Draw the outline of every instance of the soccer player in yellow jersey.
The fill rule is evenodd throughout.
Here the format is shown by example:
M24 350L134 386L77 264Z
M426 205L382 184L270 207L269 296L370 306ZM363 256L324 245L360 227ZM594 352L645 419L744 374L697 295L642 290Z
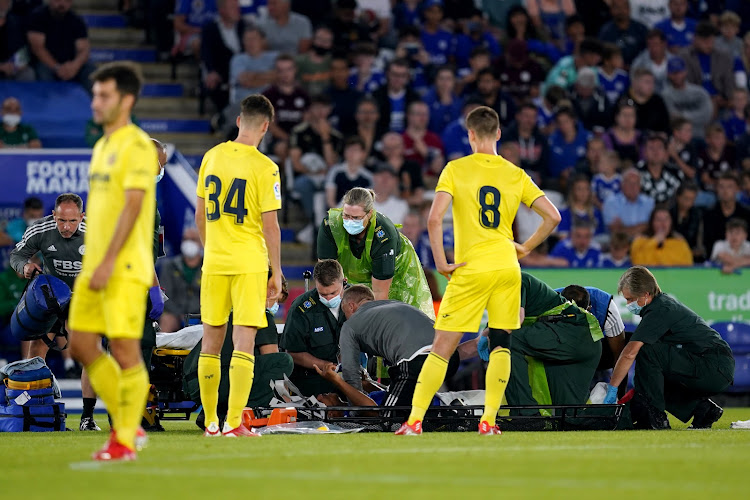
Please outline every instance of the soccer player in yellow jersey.
M94 391L102 398L112 419L113 432L104 448L93 455L96 460L134 460L137 441L146 436L139 427L149 385L148 373L142 359L140 343L145 318L146 298L154 277L152 252L155 199L155 177L158 172L156 151L147 134L130 122L131 112L141 88L142 81L138 67L128 63L111 63L101 67L92 75L93 85L92 109L94 122L103 126L104 136L95 144L90 165L87 228L82 269L75 283L69 319L72 355L86 367ZM109 338L111 355L101 350L100 334Z
M220 144L207 152L201 164L197 187L196 223L205 247L201 288L201 313L204 330L198 373L201 399L205 413L206 436L257 436L254 432L241 424L241 414L247 403L254 375L254 343L257 330L267 326L265 310L267 299L275 300L281 291L280 236L277 213L281 206L279 167L257 149L274 117L274 109L269 100L261 95L250 95L241 102L241 115L236 119L239 132L237 139ZM220 352L224 341L229 314L233 308L233 352L230 365L228 411L224 427L220 430L217 407L221 370ZM269 260L272 273L268 276Z
M395 434L402 435L417 435L422 433L422 420L434 395L444 380L449 358L455 351L463 332L478 332L483 312L487 309L491 353L486 375L485 409L479 427L479 434L500 434L495 421L510 373L510 331L520 327L521 272L518 261L545 240L561 220L559 212L524 171L497 154L496 145L501 135L497 113L489 107L478 107L467 116L466 125L473 154L448 163L440 176L428 221L428 232L437 270L450 279L438 313L435 336L431 351L421 370L413 398L410 417ZM532 236L522 245L513 241L512 225L520 203L526 204L542 217L543 221ZM456 264L448 264L443 246L442 219L452 202Z

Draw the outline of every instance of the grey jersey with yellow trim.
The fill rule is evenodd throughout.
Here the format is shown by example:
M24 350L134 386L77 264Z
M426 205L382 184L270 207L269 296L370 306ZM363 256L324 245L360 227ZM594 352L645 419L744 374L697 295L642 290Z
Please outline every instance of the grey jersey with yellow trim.
M69 238L64 238L58 230L53 216L49 215L37 221L27 228L22 238L10 255L10 265L18 274L23 274L23 269L26 263L39 251L42 256L44 272L60 279L73 288L74 281L82 269L82 259L85 252L84 237L86 230L85 218L81 222L76 232Z

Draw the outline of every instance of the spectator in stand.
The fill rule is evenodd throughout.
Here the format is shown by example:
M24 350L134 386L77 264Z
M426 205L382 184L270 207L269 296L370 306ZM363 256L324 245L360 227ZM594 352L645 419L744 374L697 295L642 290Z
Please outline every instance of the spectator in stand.
M722 272L727 274L731 274L741 268L750 266L750 242L747 241L748 235L748 222L745 220L734 218L727 221L725 233L726 233L726 239L718 241L714 244L711 255L711 261L721 266Z
M610 105L615 105L624 92L630 87L630 79L628 73L623 69L624 65L621 50L616 45L607 43L603 47L603 53L601 66L597 70L598 83L605 94Z
M468 114L479 106L483 106L484 103L476 99L472 98L465 101L462 111L462 116L457 120L448 125L441 136L444 148L446 161L451 161L474 153L468 139L468 130L465 124L465 119Z
M423 18L421 38L424 48L429 55L431 63L435 65L443 65L454 61L455 50L455 40L452 33L442 28L441 23L443 20L443 0L424 0L422 7L422 14Z
M291 0L292 10L308 18L313 26L319 26L326 25L327 19L335 4L334 0L316 0L315 2L311 2L308 0ZM262 4L266 4L268 0L248 0L255 3Z
M20 81L33 81L35 77L34 71L29 65L29 56L25 33L25 29L23 20L11 12L12 0L0 0L0 80L4 79Z
M429 121L429 107L424 102L416 101L409 105L407 113L407 127L403 134L404 144L404 155L406 160L413 161L420 165L423 171L432 176L438 176L444 165L443 160L443 145L439 136L426 128Z
M404 140L402 135L394 132L387 132L382 139L382 153L384 157L383 163L389 165L397 173L400 183L400 190L401 198L405 199L411 207L420 207L424 197L424 184L421 166L417 163L412 161L406 160L404 156Z
M349 82L349 86L363 93L370 94L374 92L380 87L385 84L385 76L381 70L377 68L375 64L377 53L377 47L371 42L361 42L353 46L354 62L354 66L350 73Z
M87 90L91 89L90 75L95 67L89 62L90 46L86 24L81 17L71 10L73 0L49 0L48 5L41 5L30 14L27 35L30 48L36 62L35 67L37 79L43 81L75 81Z
M435 265L426 224L424 223L425 217L416 210L412 210L405 216L403 224L402 232L412 243L423 267L426 269L435 269ZM453 241L453 232L451 227L446 227L443 233L443 244L446 256L451 261L453 261L454 242ZM429 211L429 201L426 206L425 211Z
M482 101L484 105L494 109L497 113L502 127L506 126L514 119L516 108L513 98L502 90L500 81L494 71L489 68L480 71L477 77L477 93L472 97Z
M290 0L268 0L268 15L256 22L257 26L263 30L266 34L269 49L275 51L293 56L306 53L312 45L312 26L308 18L291 10Z
M591 224L582 221L574 223L571 233L570 238L558 242L550 253L550 257L563 258L568 262L568 267L575 268L593 268L598 266L601 255L599 244L593 241L593 228Z
M293 128L301 122L309 105L309 95L296 83L296 65L292 56L284 54L277 57L274 65L275 79L274 84L262 93L273 104L275 111L275 121L269 125L269 131L274 142L274 153L280 158L286 159L289 136Z
M357 104L365 95L364 94L348 86L349 68L347 57L343 55L333 55L331 62L331 85L326 89L326 94L330 96L333 103L333 110L331 116L331 122L334 127L342 131L349 131L354 130L356 126L355 115Z
M468 66L470 56L477 47L483 47L489 51L493 59L498 58L501 54L501 48L496 38L490 31L485 28L481 13L477 12L470 19L463 23L463 30L455 36L455 61L457 68L464 68Z
M610 9L612 20L602 26L598 38L602 41L611 43L617 45L621 50L623 60L626 67L629 67L633 61L645 48L645 40L649 29L643 24L635 20L631 16L631 8L628 0L611 0Z
M42 144L33 126L22 122L22 109L20 101L13 97L7 97L2 104L2 125L0 128L0 148L41 148Z
M737 13L730 11L726 11L719 16L718 25L720 34L715 41L715 48L719 50L723 50L731 55L733 59L742 59L743 55L743 41L737 36L740 31L741 19Z
M687 69L685 61L680 56L670 57L668 65L668 82L661 94L671 117L682 116L693 124L696 137L703 137L702 133L710 122L715 114L711 98L706 90L701 86L687 82Z
M558 61L548 74L542 89L543 94L551 85L558 85L565 89L569 88L575 83L578 71L584 67L597 67L601 60L602 46L598 40L586 38L580 45L574 54L564 57Z
M191 55L200 56L201 40L201 31L203 26L207 23L213 20L217 13L217 9L215 0L208 0L201 2L195 2L191 0L177 0L175 3L174 20L174 27L176 42L172 49L172 55Z
M630 250L632 264L650 267L662 267L693 266L692 252L686 240L678 233L674 231L672 220L669 210L664 206L657 206L652 212L645 235L635 237Z
M681 116L673 119L671 124L672 132L668 145L668 151L671 162L678 166L686 180L697 181L698 155L698 140L693 139L693 127L691 122Z
M344 162L331 168L328 173L325 183L326 195L326 201L329 208L338 207L345 193L354 187L371 188L373 184L373 175L364 167L365 155L365 145L361 138L357 136L353 136L346 139L344 147Z
M390 131L403 132L406 127L406 110L412 102L419 100L418 94L409 86L410 74L409 62L403 59L395 59L389 63L386 72L386 85L382 86L371 95L377 101L380 114L380 120L377 129L382 132Z
M245 29L245 25L240 16L240 9L238 0L216 0L218 11L218 16L204 25L201 34L201 48L200 55L202 63L202 81L217 110L223 110L230 101L230 61L243 50L243 36ZM244 95L238 99L243 99Z
M164 332L175 332L183 326L185 314L200 313L200 291L202 272L203 250L198 231L195 227L188 227L183 233L180 249L180 255L164 260L159 267L159 282L161 286L169 295L169 300L165 302L164 311L159 320L160 329Z
M703 247L702 234L703 230L702 223L702 215L700 209L695 206L695 202L698 195L698 187L693 181L686 181L681 184L676 193L675 202L670 210L670 213L675 231L684 237L692 251L693 258L695 262L702 262L705 258L705 250Z
M35 222L45 216L43 202L38 197L29 197L24 200L22 215L9 221L6 226L5 231L12 240L14 244L21 241L26 230Z
M570 234L573 227L580 222L584 223L593 230L593 236L597 236L606 233L606 231L600 211L594 206L594 198L588 177L581 175L576 175L569 182L567 201L567 206L560 211L561 221L556 230L560 239L566 239Z
M606 148L617 153L622 161L633 167L641 158L641 133L636 127L637 118L634 100L624 97L619 102L615 112L613 127L608 130L602 137Z
M559 60L563 55L563 51L551 43L548 43L541 40L533 23L528 13L524 7L520 5L510 6L507 12L506 23L507 41L514 40L519 40L527 42L529 52L537 55L553 63Z
M576 14L567 18L565 22L565 26L566 40L563 49L563 53L566 55L571 55L577 50L581 43L586 37L586 33L585 26L581 17Z
M549 179L550 185L554 185L554 181L558 182L559 188L565 190L567 178L573 170L577 163L585 156L587 143L593 135L578 122L575 112L568 106L559 108L555 115L556 129L549 138L550 156L548 172L551 179Z
M610 239L609 252L602 253L598 267L603 268L615 268L626 269L631 267L632 265L629 255L630 243L628 235L621 232L613 234Z
M725 226L729 219L738 218L750 223L750 207L743 205L736 200L740 189L738 176L733 172L725 172L718 179L716 188L717 202L714 207L704 212L703 221L703 227L704 249L713 249L714 244L719 240L726 239Z
M505 91L512 96L516 105L520 105L526 98L538 98L540 87L544 79L545 73L541 66L536 61L529 57L527 43L522 40L512 40L508 44L504 57L500 59L498 74L501 83Z
M732 91L735 87L733 58L726 52L714 49L716 37L719 33L716 27L706 21L701 21L697 26L692 46L679 53L685 60L687 67L687 78L691 83L703 86L709 94L714 102L714 111L726 107Z
M566 90L560 86L552 85L545 92L540 102L537 107L537 123L542 133L547 136L551 135L555 128L554 116L559 104L564 100L567 101L568 97Z
M585 156L576 164L574 171L576 175L580 174L590 178L597 172L599 171L601 158L603 154L607 151L604 143L601 138L597 136L593 136L587 143Z
M741 177L741 190L739 194L739 202L747 206L750 206L750 169L745 168L742 172Z
M598 171L593 177L591 183L591 189L594 195L593 202L596 207L602 209L603 205L609 198L621 193L622 175L619 173L621 162L619 155L613 151L605 151L602 155L598 165Z
M304 213L311 225L311 230L316 223L314 207L314 196L316 192L322 189L328 168L332 167L339 162L340 155L343 150L344 141L341 133L330 125L328 119L332 109L330 98L324 95L318 95L311 98L310 107L306 115L306 120L293 128L290 135L289 156L294 173L294 190L299 194ZM312 161L308 155L317 155L322 161ZM319 170L320 165L325 168Z
M448 66L441 66L436 72L434 85L428 91L422 99L428 106L430 110L430 119L428 127L430 131L439 135L443 132L447 125L460 117L462 102L455 92L456 86L456 79L452 67Z
M656 204L665 204L672 200L683 179L682 173L672 165L668 163L667 141L666 136L658 133L652 133L646 138L644 150L644 158L636 165L641 174L641 191L653 199Z
M382 46L392 46L394 32L392 22L392 6L390 0L358 0L358 12L360 21L369 27L371 37Z
M595 70L591 68L582 68L578 73L575 84L570 94L571 101L575 112L584 128L598 134L600 134L610 127L612 123L612 111L607 97L597 84L597 74Z
M618 232L624 232L630 237L641 234L645 231L651 213L654 207L654 200L641 192L641 174L634 168L630 168L623 172L622 187L622 192L606 200L603 205L603 219L611 234Z
M706 189L713 191L715 186L716 179L724 172L731 171L737 171L739 165L735 145L728 141L724 129L720 124L715 123L707 127L705 147L699 150L698 159L698 170L701 182Z
M655 24L668 17L669 13L668 0L630 0L630 5L633 19L643 24L649 28L653 28Z
M525 101L518 109L515 120L502 134L502 143L517 143L519 148L520 166L534 179L537 184L541 184L542 179L546 174L548 169L549 149L547 139L541 132L537 125L537 108L531 101Z
M648 70L644 68L640 68L634 72L631 85L627 95L633 102L636 112L636 128L642 131L655 131L667 133L669 130L669 114L662 97L655 93L655 80L653 74Z
M560 50L564 50L566 38L566 19L570 16L576 15L576 9L573 0L524 0L524 4L535 27L540 33L544 33L546 38L556 45Z
M421 8L421 0L405 0L396 3L393 8L393 20L394 28L399 31L406 27L419 26L421 22L421 18L420 14Z
M331 54L333 46L333 34L329 27L324 26L320 26L315 29L313 36L311 47L307 52L299 55L296 60L298 71L298 77L302 86L309 95L315 95L323 93L330 84L332 59Z
M425 50L419 29L414 27L401 30L395 52L395 59L405 59L409 64L410 72L410 87L420 95L424 95L429 90L430 80L434 72L434 66L431 62L430 54Z
M371 171L374 171L379 163L382 159L381 151L382 145L381 139L382 135L377 127L379 119L379 113L376 101L369 97L365 97L356 105L356 134L364 141L366 154L365 166Z
M360 42L372 41L370 34L369 29L361 23L355 14L357 4L357 0L336 0L333 11L333 15L325 24L329 26L334 35L334 46L338 50L345 52L349 52L354 45ZM307 3L312 3L307 0Z
M458 79L457 88L457 93L464 96L475 94L477 90L477 79L480 72L486 69L492 69L492 62L489 51L482 47L476 47L472 53L469 60L469 67L457 70Z
M403 199L399 197L399 179L398 174L388 163L383 163L377 169L373 177L373 187L375 194L375 198L374 207L377 212L385 215L395 224L402 224L406 215L409 211L409 204Z
M745 110L748 105L748 90L744 88L737 88L733 90L730 103L730 108L727 112L727 116L720 122L725 130L728 139L732 142L736 144L740 137L747 132L747 125L745 117Z
M230 62L229 80L230 84L230 102L237 105L248 95L265 91L273 82L276 75L274 68L278 54L275 52L266 50L265 32L255 27L250 27L244 30L242 39L244 52L233 56ZM234 111L228 116L233 117L239 115L239 107L234 106Z
M660 93L666 84L667 78L667 65L669 57L667 46L666 38L662 31L657 29L653 29L648 32L646 39L646 49L637 56L630 67L630 77L633 78L636 71L642 68L651 72L654 77L655 83L655 92Z
M688 0L669 0L669 6L670 16L657 23L654 27L664 32L670 52L675 52L683 48L692 45L697 23L694 19L687 17L688 7Z

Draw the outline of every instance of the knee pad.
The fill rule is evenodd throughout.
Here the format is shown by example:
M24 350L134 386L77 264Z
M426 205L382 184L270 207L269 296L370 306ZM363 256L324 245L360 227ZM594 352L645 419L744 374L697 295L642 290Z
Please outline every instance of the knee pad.
M488 336L490 345L490 351L491 351L498 347L503 348L510 349L511 345L511 334L502 329L498 329L490 328Z

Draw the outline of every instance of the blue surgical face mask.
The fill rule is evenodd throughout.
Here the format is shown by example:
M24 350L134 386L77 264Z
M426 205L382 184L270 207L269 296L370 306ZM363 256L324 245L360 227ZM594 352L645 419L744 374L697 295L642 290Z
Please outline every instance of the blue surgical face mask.
M156 183L158 183L164 176L165 171L163 167L161 167L160 170L159 174L156 177Z
M339 307L341 302L341 295L337 295L337 296L329 300L328 300L321 296L320 300L322 304L329 308L334 308L334 309Z
M344 229L351 235L357 235L361 233L365 228L363 220L354 220L345 219L343 222Z
M634 301L626 304L627 309L634 315L640 315L641 311L644 306L640 306L637 301L638 299Z
M268 310L272 315L273 316L275 316L277 313L279 309L279 305L276 301Z

